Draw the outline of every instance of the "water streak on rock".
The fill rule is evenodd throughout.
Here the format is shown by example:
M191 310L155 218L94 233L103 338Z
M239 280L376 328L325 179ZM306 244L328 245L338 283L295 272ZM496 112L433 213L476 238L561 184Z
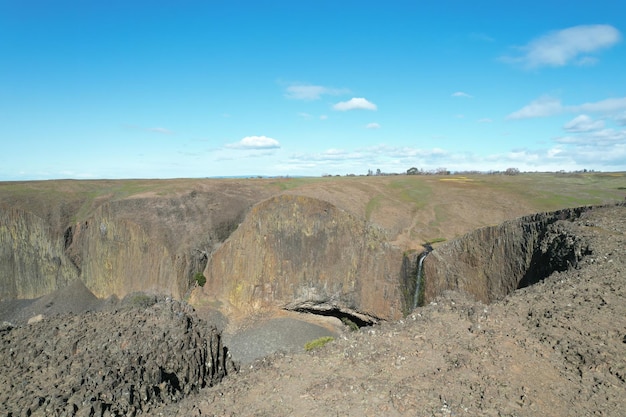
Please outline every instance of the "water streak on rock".
M416 282L414 295L412 308L415 309L420 305L420 290L422 286L423 278L423 262L429 252L425 251L420 255L416 275Z

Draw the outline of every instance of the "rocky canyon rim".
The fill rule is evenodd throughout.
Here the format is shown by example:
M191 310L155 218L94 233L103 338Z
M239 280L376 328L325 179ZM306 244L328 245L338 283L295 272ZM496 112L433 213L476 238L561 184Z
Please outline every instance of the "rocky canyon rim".
M160 192L143 183L114 183L106 193L88 198L75 191L68 200L59 199L58 194L43 197L40 192L0 193L0 200L13 210L3 218L3 224L14 224L9 234L0 234L5 239L19 236L27 242L11 265L23 265L28 271L55 272L54 279L39 282L42 288L62 287L66 278L58 265L77 266L78 273L101 277L92 281L98 287L100 281L123 271L125 262L116 260L117 255L131 259L144 256L141 267L152 271L154 259L164 256L170 261L157 263L159 270L175 272L182 280L169 289L184 288L185 276L203 263L204 256L230 258L224 249L236 242L249 244L255 235L253 227L270 219L259 207L273 207L279 224L286 225L282 219L294 214L314 219L307 228L284 227L279 235L301 249L310 244L337 253L332 243L344 234L359 236L354 253L364 247L371 251L370 258L396 265L394 273L400 273L396 263L423 243L437 238L425 238L426 233L449 233L459 227L446 217L451 215L460 224L471 221L475 227L492 225L508 218L498 205L503 197L511 198L502 206L508 210L519 210L524 199L526 204L549 204L566 199L598 197L601 193L592 189L600 177L575 176L566 178L555 176L560 194L546 195L546 184L538 183L529 188L528 178L498 179L492 184L475 184L471 181L443 181L449 178L364 178L354 182L310 180L264 180L253 184L238 182L226 183L196 182L192 191L176 181L165 181ZM503 236L502 231L518 236L514 222L505 227L495 226L481 229L483 245L471 245L461 240L449 246L466 254L466 263L471 267L490 259L483 253L494 254L494 248L505 248L494 255L505 255L516 245L488 245ZM528 247L538 247L526 261L532 264L535 252L541 254L544 247L550 249L570 248L565 257L572 253L581 259L587 255L576 234L564 226L554 228L548 233L529 233L535 238L523 240ZM458 287L478 298L498 289L487 274L472 277L473 282L481 282L476 292L462 279L466 274L452 268L436 279L441 288L453 289ZM140 268L131 271L136 276L108 288L128 294L141 284L157 290L162 282L157 278L144 279ZM294 253L284 249L279 238L274 244L265 246L265 257L271 255L283 269L283 260L293 260ZM606 194L618 200L624 177L607 176ZM260 294L272 303L285 291L261 281ZM392 288L389 280L377 283L381 295L396 291L393 300L403 297L401 285ZM343 230L329 227L337 216L354 225ZM434 197L446 190L450 192L445 205ZM387 243L402 249L391 255L384 251ZM292 238L300 232L312 239L310 243ZM23 260L46 254L35 266ZM353 264L338 257L336 267L340 269ZM364 234L356 231L368 229L358 224L374 224L375 228ZM222 300L214 299L215 306L230 299L228 291ZM359 297L339 301L346 303L360 302ZM430 297L434 299L448 293L443 291ZM447 183L455 184L453 188L438 187ZM492 213L492 218L482 219L484 213ZM549 224L568 225L560 220ZM332 270L317 269L321 275ZM517 197L516 204L511 202L514 193ZM451 249L448 256L458 258ZM511 267L509 273L522 270ZM469 183L475 188L461 188ZM323 217L329 211L336 215ZM481 250L470 251L473 246ZM43 241L51 244L34 244Z

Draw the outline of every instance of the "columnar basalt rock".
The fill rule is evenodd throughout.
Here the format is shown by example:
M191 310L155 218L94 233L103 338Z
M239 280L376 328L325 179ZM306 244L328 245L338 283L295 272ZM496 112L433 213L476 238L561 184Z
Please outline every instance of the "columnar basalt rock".
M54 236L54 232L45 220L31 213L15 208L4 207L0 209L0 299L35 298L44 295L64 286L78 277L79 272L65 254L63 243Z
M114 216L107 207L99 209L89 220L76 226L73 242L80 260L81 277L86 286L98 297L105 297L112 294L122 296L135 291L153 291L180 296L178 278L174 266L174 257L163 244L162 240L151 238L138 223Z
M218 331L197 318L190 306L173 300L140 294L133 294L123 301L117 310L51 317L20 327L3 326L0 330L0 364L3 370L0 376L2 415L57 416L104 416L150 415L150 410L159 405L173 403L205 387L217 384L228 374L236 371Z
M425 301L432 300L447 290L461 290L471 295L477 300L488 303L501 298L518 288L534 284L554 271L562 271L574 266L589 250L586 241L570 232L568 224L592 207L581 207L531 215L508 221L496 226L487 227L471 232L460 238L437 247L424 261L425 278Z

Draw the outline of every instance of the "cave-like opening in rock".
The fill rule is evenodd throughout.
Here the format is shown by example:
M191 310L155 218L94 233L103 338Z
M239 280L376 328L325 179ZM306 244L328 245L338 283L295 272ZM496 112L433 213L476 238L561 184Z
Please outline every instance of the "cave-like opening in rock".
M347 309L334 306L296 306L298 307L287 308L287 310L303 313L312 314L329 317L334 317L339 319L349 327L355 326L359 328L373 325L379 322L379 319L363 314L352 311Z
M528 268L519 282L516 289L521 289L538 283L551 275L552 273L565 271L571 268L575 268L582 257L592 254L592 252L589 247L582 243L578 237L565 232L561 230L550 230L551 233L545 233L551 238L547 238L544 234L542 244L535 248Z

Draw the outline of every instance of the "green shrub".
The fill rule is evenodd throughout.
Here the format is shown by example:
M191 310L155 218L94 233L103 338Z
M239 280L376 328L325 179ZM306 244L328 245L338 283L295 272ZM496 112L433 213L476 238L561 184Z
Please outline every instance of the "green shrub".
M201 272L197 272L194 276L194 278L198 285L202 287L206 284L206 278Z
M334 338L330 336L324 336L306 343L304 347L306 351L310 351L314 349L319 348L330 342L334 340Z
M430 245L437 243L445 242L448 239L441 237L437 238L436 238L426 241L425 244Z
M141 292L134 292L125 296L122 302L123 305L133 308L145 308L149 307L153 305L157 302L157 297L153 295L148 294Z
M354 322L348 318L347 317L343 317L339 320L341 320L343 324L347 326L351 331L357 331L359 330L359 326Z

